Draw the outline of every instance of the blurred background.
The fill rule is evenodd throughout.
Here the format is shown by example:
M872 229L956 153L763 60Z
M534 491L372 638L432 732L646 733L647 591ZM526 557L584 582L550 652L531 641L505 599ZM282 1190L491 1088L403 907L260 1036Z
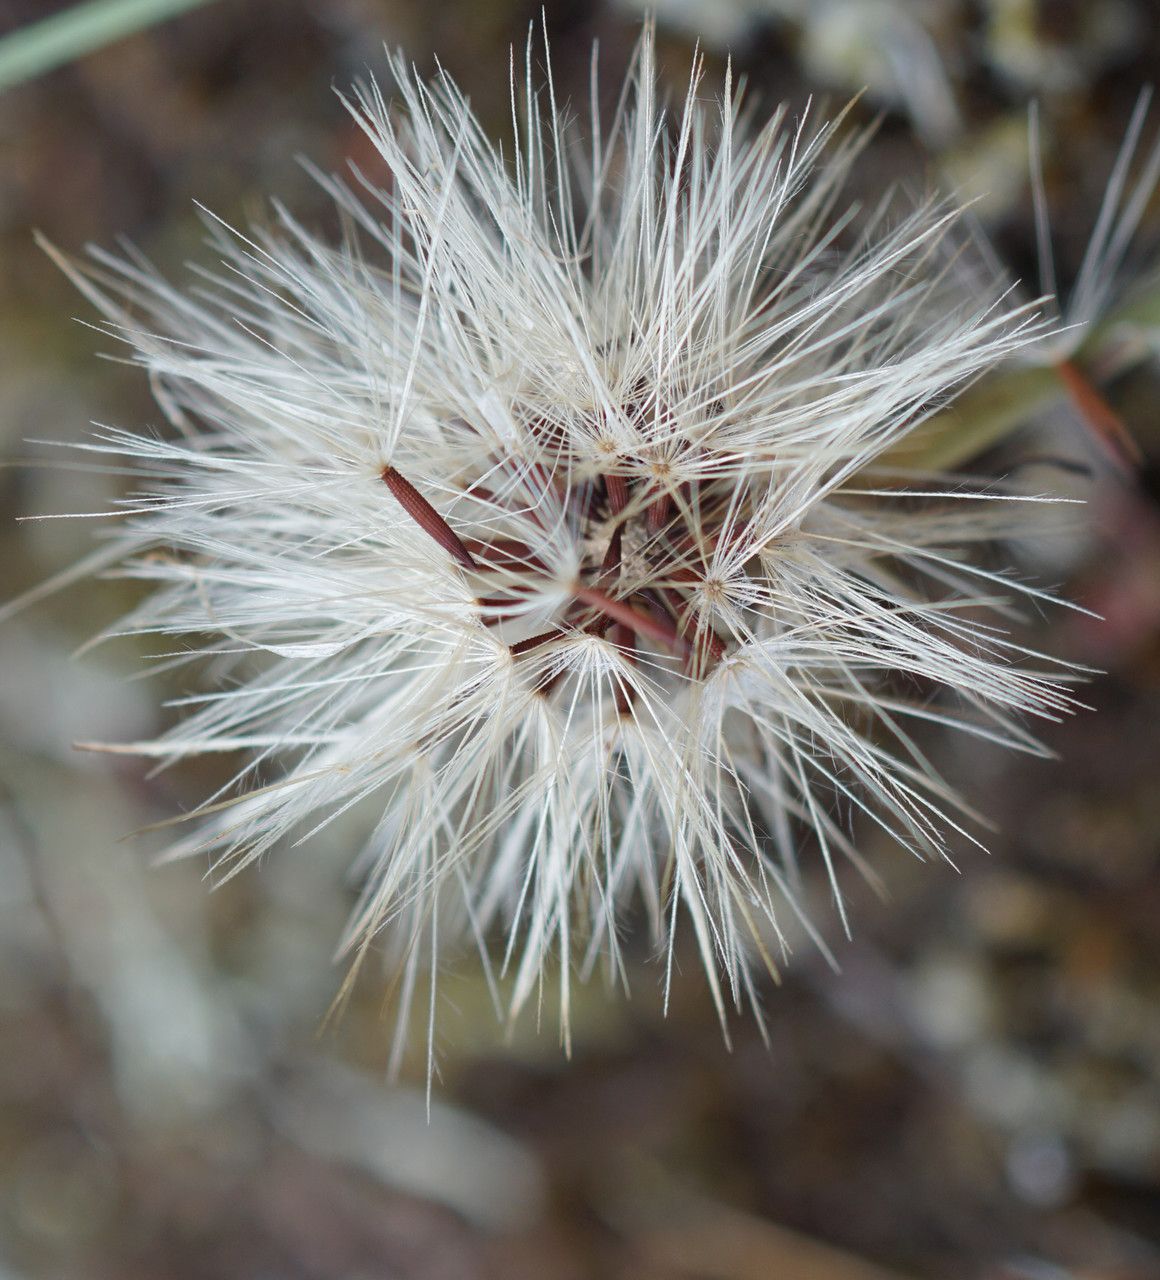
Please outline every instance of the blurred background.
M1160 558L1158 387L1149 322L1115 324L1090 370L1141 449L1139 469L1114 464L1060 388L977 461L1089 499L1067 529L1048 520L1008 555L1105 617L1045 616L1034 643L1105 671L1085 691L1092 710L1046 732L1059 761L1017 760L978 743L929 743L948 776L997 823L987 856L963 842L958 869L917 865L867 828L859 836L888 896L847 880L855 940L844 942L821 893L818 918L842 966L837 974L804 947L767 1001L771 1044L738 1017L727 1050L695 962L687 965L666 1019L659 1008L660 966L642 949L631 1004L592 989L578 999L572 1061L563 1058L554 1025L498 1027L475 965L452 966L442 983L436 1084L427 1120L422 1037L398 1084L388 1082L389 976L368 966L342 1019L322 1027L343 974L332 953L355 893L343 840L287 851L210 893L204 864L153 865L165 834L126 836L192 806L215 781L205 764L150 777L143 763L74 750L75 740L148 738L166 723L161 703L183 686L153 677L132 641L73 654L130 603L125 584L81 580L0 624L0 1279L161 1280L289 1278L630 1277L652 1280L879 1280L940 1276L1002 1280L1146 1280L1160 1276ZM437 55L496 134L506 129L508 44L522 45L540 6L520 0L217 0L4 91L0 107L0 601L33 587L87 553L97 521L16 518L106 510L123 481L55 443L82 440L90 423L161 424L141 377L112 360L87 306L33 244L34 228L68 252L126 237L170 274L204 253L195 199L234 223L263 219L274 194L310 226L331 227L334 216L296 158L333 170L369 155L331 89L380 68L384 40L433 70ZM659 13L664 70L679 89L699 38L716 81L730 49L762 111L819 94L837 104L864 87L855 117L882 121L853 187L954 188L1013 273L1037 288L1027 104L1039 101L1044 176L1063 287L1075 275L1139 92L1160 70L1160 20L1152 0L664 0ZM632 0L550 0L544 9L561 94L583 100L592 39L601 41L605 91L615 94L639 26ZM1122 293L1145 317L1157 293L1154 200L1134 242ZM4 0L0 35L64 8L41 0ZM1146 122L1139 164L1160 130L1156 109Z

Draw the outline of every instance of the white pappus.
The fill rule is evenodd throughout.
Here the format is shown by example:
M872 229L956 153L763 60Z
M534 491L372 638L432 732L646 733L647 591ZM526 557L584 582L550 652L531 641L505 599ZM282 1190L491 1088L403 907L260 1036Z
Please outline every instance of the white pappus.
M669 112L658 90L652 31L646 27L614 119L601 121L595 84L586 121L572 120L547 82L513 74L513 144L494 145L446 75L427 85L395 57L401 113L366 86L347 104L382 158L384 182L324 180L350 228L344 244L328 246L279 209L274 227L245 235L208 221L222 264L180 291L131 254L67 268L147 371L173 430L163 435L104 429L89 447L128 457L141 483L124 505L108 556L154 590L119 629L176 639L179 661L212 654L215 688L180 701L180 718L159 740L116 747L168 761L244 749L250 761L204 808L178 852L207 851L230 873L283 841L311 838L356 803L382 812L363 857L365 889L346 944L358 956L384 936L397 951L405 1013L422 971L456 942L498 943L510 1013L539 995L547 961L559 970L559 1014L567 1039L571 982L599 968L623 978L620 931L627 905L641 905L671 975L674 932L691 927L718 1005L759 1000L756 973L780 955L779 911L800 912L798 849L814 847L841 912L840 863L860 863L844 818L860 810L921 856L945 855L944 833L967 812L907 728L928 720L1034 752L1024 715L1056 716L1071 705L1068 672L1020 647L1003 629L1014 600L1041 595L974 556L980 545L1018 528L1026 499L940 477L901 478L876 462L956 390L1040 333L1031 311L963 292L947 251L957 213L944 203L857 215L842 204L842 184L862 140L781 111L754 129L728 79L716 108L702 103L697 64L683 105Z

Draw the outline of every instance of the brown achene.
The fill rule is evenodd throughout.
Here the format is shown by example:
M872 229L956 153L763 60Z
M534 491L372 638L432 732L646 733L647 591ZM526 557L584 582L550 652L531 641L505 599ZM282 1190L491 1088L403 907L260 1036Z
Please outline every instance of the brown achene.
M573 601L560 626L509 644L510 651L515 658L577 631L603 636L611 633L611 640L633 660L639 638L646 638L683 659L690 671L721 660L727 645L705 622L679 588L694 587L703 581L703 574L682 561L700 541L678 516L670 490L655 491L640 514L632 506L632 483L620 474L606 474L590 485L568 490L540 463L526 473L533 486L545 493L549 486L578 508L574 513L583 526L590 523L594 515L614 522L600 563L573 585ZM516 571L546 572L547 566L526 544L510 537L489 542L462 539L433 505L393 466L385 465L380 476L404 511L463 568L478 573L498 571L509 577ZM626 530L638 513L647 536L644 554L670 585L660 588L641 588L623 597L614 594L621 578ZM507 594L480 597L484 624L492 627L513 616L512 608L522 594L518 584L506 584ZM467 491L472 497L497 503L495 493L473 487Z

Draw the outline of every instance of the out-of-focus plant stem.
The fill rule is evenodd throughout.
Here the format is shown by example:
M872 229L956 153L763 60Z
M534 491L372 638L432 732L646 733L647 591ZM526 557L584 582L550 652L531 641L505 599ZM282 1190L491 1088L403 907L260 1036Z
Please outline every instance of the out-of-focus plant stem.
M211 0L90 0L26 26L0 39L0 91L49 71L126 36L206 3Z
M932 416L885 456L887 464L923 471L955 470L1014 432L1056 401L1067 398L1067 388L1058 371L1051 365L1010 364L963 393L949 408ZM1099 383L1129 370L1160 351L1160 279L1147 290L1134 293L1095 325L1073 358Z

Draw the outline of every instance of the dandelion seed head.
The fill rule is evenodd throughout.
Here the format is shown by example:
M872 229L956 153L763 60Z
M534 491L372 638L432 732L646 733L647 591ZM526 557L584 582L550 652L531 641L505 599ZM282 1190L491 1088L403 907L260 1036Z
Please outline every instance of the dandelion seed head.
M509 976L504 1001L513 1014L535 997L550 961L560 974L559 1011L566 1030L572 980L600 970L620 982L625 908L637 903L669 964L678 927L691 930L718 1004L758 1000L756 975L784 949L781 914L800 914L798 853L814 848L842 918L839 867L861 862L840 811L859 813L921 856L941 856L965 809L911 734L927 721L1034 751L1022 718L1068 710L1067 680L1005 633L1004 613L1040 593L972 560L971 549L1017 523L1019 502L945 481L908 483L877 465L882 455L970 380L1035 336L1031 314L1007 308L999 291L964 297L945 265L955 211L936 203L852 218L840 192L860 139L784 111L746 133L732 84L707 107L696 64L684 103L670 111L658 91L652 32L647 27L615 118L573 121L546 86L513 76L514 137L504 150L488 139L449 77L426 84L394 58L401 112L368 84L347 101L390 177L323 181L349 226L344 244L329 246L280 210L275 228L244 234L207 220L221 264L179 291L142 260L102 254L74 276L150 376L174 430L166 436L104 429L90 448L129 456L141 477L114 534L123 571L154 589L119 629L167 637L210 658L211 688L184 700L172 730L138 749L162 763L242 748L249 757L174 852L207 851L231 874L281 842L318 839L351 808L370 806L378 819L359 863L366 884L345 943L355 957L383 941L397 958L404 1011L424 969L464 940Z

